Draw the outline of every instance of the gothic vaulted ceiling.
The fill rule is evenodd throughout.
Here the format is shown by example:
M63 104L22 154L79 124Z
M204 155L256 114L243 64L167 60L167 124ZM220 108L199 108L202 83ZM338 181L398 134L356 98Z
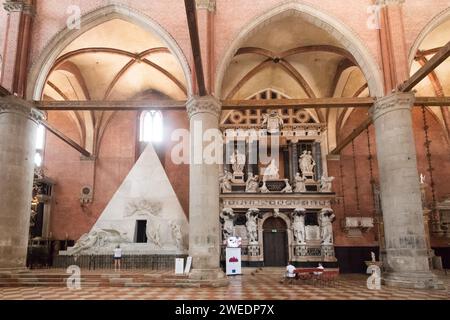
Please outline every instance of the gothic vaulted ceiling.
M87 31L66 47L57 60L53 67L44 90L44 98L58 100L123 100L137 98L143 93L153 91L178 100L186 99L186 87L184 75L181 66L162 41L156 36L131 23L118 19L114 19L99 25Z
M256 93L266 89L273 89L290 98L357 97L365 97L370 95L365 77L352 56L338 41L325 31L296 16L284 17L267 24L251 35L237 52L230 65L225 76L222 90L224 99L247 99ZM338 140L339 130L345 123L353 109L343 108L338 110L322 108L309 111L313 117L324 123L328 123L329 147L334 148ZM229 113L222 116L222 124L231 115Z

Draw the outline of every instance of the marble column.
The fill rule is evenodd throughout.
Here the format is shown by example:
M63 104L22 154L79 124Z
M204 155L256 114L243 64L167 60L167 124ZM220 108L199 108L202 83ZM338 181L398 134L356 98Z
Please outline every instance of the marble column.
M214 282L217 286L229 283L220 267L220 234L219 211L219 165L215 163L209 165L202 156L204 149L212 142L201 139L207 130L213 129L218 130L218 125L221 108L220 101L211 96L193 97L187 101L187 109L190 120L190 135L191 147L190 162L189 219L189 254L193 257L190 279Z
M314 160L316 163L315 172L316 180L319 181L320 181L323 172L322 165L322 151L320 142L314 142L313 145L313 152Z
M291 163L292 169L292 179L295 179L296 174L299 172L299 161L298 148L298 144L297 142L293 142L291 143L292 153Z
M376 133L377 153L380 179L381 197L385 236L386 256L385 266L387 272L383 274L383 280L386 285L419 288L433 288L439 285L436 277L430 270L428 262L428 256L422 208L414 138L413 133L411 110L415 100L413 93L394 93L378 100L371 110Z
M26 267L26 261L28 241L34 167L35 146L38 122L44 116L41 112L32 108L31 104L14 96L9 96L0 99L0 184L0 270L9 269L20 269Z

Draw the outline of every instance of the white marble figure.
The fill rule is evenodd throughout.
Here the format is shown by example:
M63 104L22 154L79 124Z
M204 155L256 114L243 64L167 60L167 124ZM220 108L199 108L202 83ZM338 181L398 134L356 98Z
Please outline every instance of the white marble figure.
M230 162L232 166L234 176L242 176L246 161L246 158L245 154L240 153L237 149L230 157Z
M260 187L260 192L263 193L269 193L270 191L267 187L266 183L267 182L263 181L263 184L261 188Z
M248 176L248 178L246 182L246 187L245 192L250 193L257 193L259 190L259 179L258 175L254 176L253 177L253 173L249 173Z
M372 262L376 262L376 256L374 252L371 252L371 258Z
M294 192L307 192L305 183L306 179L306 178L300 175L301 174L297 172L295 178L295 187Z
M272 159L269 165L265 168L263 177L263 181L280 179L279 178L279 170L276 164L275 159Z
M224 175L222 175L219 179L220 188L223 194L224 193L231 193L232 191L231 178L232 180L232 174L227 171L225 171Z
M171 225L172 232L172 236L178 249L183 249L182 236L181 226L173 222L169 225Z
M421 173L420 176L420 184L422 185L426 184L425 179L426 181L426 177L425 175Z
M324 173L321 178L320 185L320 191L323 192L332 192L332 181L336 178L332 177L328 177L326 173Z
M290 184L288 179L284 179L285 183L285 188L283 188L281 192L284 193L292 193L293 191L292 186Z
M156 245L158 247L162 247L161 241L160 230L161 225L157 223L154 223L151 219L147 219L147 227L146 229L147 243L152 243Z
M279 208L275 208L273 213L273 217L277 218L281 215L280 214Z
M247 222L246 220L246 225L248 236L250 246L251 245L257 245L258 243L258 238L257 221L259 214L259 209L254 208L250 208L247 212L246 214Z
M223 220L223 226L222 239L225 243L228 237L233 236L234 226L234 219L235 215L233 209L231 208L224 208L220 214L220 218Z
M315 168L316 163L312 156L311 151L304 150L302 154L299 158L299 167L301 171L303 176L309 175L307 176L313 175L314 171L314 166Z
M131 217L135 215L141 215L146 216L151 215L155 216L159 215L162 209L162 205L160 202L156 202L148 199L142 198L138 198L128 202L124 212L124 217Z
M96 230L93 230L89 233L83 234L73 247L69 249L71 255L77 255L83 251L89 249L93 247L97 244L98 238L98 234Z
M319 213L318 221L319 220L320 227L321 243L324 245L330 244L329 245L333 244L333 232L332 223L334 220L335 216L332 209L330 208L323 208Z
M90 249L94 247L103 247L108 245L112 245L129 242L126 238L126 234L120 234L120 232L116 230L108 229L94 229L90 232L82 235L73 247L68 249L69 255L73 255L77 256L82 252L86 250Z
M295 243L299 245L304 244L305 244L305 214L306 210L303 208L299 208L294 210L292 214L292 220L293 218L292 226Z
M266 130L270 133L278 133L282 127L283 125L283 119L279 113L277 113L279 112L274 110L267 114L263 114L263 118L262 127L268 129Z

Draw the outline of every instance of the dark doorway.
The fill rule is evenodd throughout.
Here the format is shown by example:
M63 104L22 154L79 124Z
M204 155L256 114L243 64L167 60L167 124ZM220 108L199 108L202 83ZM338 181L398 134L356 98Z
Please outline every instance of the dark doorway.
M271 217L266 220L263 225L263 233L264 255L264 266L286 266L288 262L288 245L287 230L286 223L281 218L277 218Z
M147 243L146 229L147 225L147 220L137 220L136 227L136 243Z

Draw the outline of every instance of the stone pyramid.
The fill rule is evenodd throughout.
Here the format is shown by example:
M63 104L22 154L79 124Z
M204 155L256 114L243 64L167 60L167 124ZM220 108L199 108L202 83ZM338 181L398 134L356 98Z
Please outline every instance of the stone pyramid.
M76 248L85 247L78 254L90 254L110 252L119 243L123 249L124 253L149 254L178 254L187 252L188 244L188 222L186 216L161 163L151 143L148 144L140 157L110 201L89 233L80 238L75 247L69 248L68 255L74 250L80 251ZM146 229L147 243L136 243L137 225L138 220L146 220Z

